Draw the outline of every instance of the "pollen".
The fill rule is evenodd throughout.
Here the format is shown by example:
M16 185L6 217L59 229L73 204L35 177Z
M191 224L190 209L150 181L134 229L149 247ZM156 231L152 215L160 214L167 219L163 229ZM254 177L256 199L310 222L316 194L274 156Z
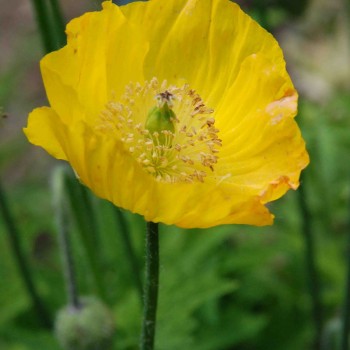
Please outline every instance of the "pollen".
M126 86L125 92L119 101L113 99L107 103L105 109L101 113L96 129L105 133L111 133L113 137L120 139L126 150L145 171L155 177L158 182L203 182L209 177L214 176L215 165L218 161L218 156L222 142L219 136L219 131L215 126L214 110L207 107L200 95L187 84L179 87L170 85L165 81L160 83L156 77L142 84L138 83L131 83ZM150 131L145 126L146 120L150 110L156 106L162 106L165 102L174 113L172 130L165 130Z

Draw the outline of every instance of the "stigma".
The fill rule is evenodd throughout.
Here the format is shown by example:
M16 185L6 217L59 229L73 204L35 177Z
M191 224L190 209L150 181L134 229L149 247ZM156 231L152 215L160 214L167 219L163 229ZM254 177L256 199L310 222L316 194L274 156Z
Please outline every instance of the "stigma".
M167 90L163 92L156 95L156 100L158 101L158 105L151 108L147 116L145 124L145 128L149 131L152 138L154 138L154 135L161 135L155 139L161 144L168 144L169 138L166 137L166 135L174 135L175 130L175 126L176 116L172 109L173 105L171 100L173 99L173 95ZM164 131L168 131L165 136Z

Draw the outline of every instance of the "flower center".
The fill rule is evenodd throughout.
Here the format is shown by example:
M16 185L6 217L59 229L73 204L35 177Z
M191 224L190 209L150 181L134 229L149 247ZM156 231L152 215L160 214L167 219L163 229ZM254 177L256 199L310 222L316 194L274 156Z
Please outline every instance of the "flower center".
M214 167L218 159L217 154L222 143L218 136L219 130L215 128L215 120L212 115L214 111L206 106L200 96L186 84L181 87L170 85L165 81L161 83L154 77L150 82L146 82L142 85L138 83L131 83L126 86L125 92L120 101L111 101L107 103L106 108L101 114L100 122L97 129L111 132L124 143L125 147L145 171L153 175L159 182L186 182L203 181L214 172Z

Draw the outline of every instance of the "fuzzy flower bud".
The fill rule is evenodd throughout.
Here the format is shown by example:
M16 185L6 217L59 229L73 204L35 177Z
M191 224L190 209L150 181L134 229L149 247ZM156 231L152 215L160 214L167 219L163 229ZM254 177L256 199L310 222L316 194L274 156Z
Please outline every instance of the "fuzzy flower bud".
M107 350L111 348L114 334L115 332L115 323L111 311L100 301L93 297L86 297L81 300L79 308L73 308L70 306L66 306L58 312L55 324L55 330L56 336L64 350Z

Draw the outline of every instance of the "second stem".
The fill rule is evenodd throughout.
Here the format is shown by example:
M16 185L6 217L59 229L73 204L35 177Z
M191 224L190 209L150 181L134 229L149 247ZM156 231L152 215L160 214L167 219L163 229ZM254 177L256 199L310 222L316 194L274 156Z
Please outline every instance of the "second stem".
M144 310L140 350L153 350L154 348L156 324L156 317L158 296L159 276L159 240L158 223L149 222L147 223L146 244L146 274L144 300Z

